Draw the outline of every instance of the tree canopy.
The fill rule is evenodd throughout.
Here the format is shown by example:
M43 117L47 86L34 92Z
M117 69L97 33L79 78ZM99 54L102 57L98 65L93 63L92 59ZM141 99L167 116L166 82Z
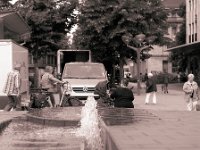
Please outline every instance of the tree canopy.
M66 35L70 30L76 22L76 16L74 12L77 6L78 2L78 0L20 0L14 5L15 9L19 12L31 28L31 35L30 39L27 40L25 45L35 57L36 58L42 57L42 56L46 55L47 52L55 51L62 47L60 46L65 46L65 42L66 42L67 45L67 40L65 41Z
M122 36L126 34L131 34L133 37L138 34L142 33L148 36L156 36L155 44L164 44L165 40L164 36L166 32L167 27L167 23L166 21L167 17L167 13L164 11L164 7L162 5L161 0L98 0L86 0L79 6L79 16L78 29L76 35L74 39L75 44L78 48L91 49L93 53L96 60L102 62L106 60L111 60L115 58L116 51L119 53L121 58L126 57L135 59L136 55L135 52L131 51L127 46L122 40Z
M0 3L0 11L3 10L3 11L8 10L12 8L12 6L10 2L12 0L1 0Z

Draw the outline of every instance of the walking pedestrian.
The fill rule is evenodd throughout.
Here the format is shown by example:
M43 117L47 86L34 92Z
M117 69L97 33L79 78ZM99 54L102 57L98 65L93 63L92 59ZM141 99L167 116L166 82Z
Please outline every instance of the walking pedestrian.
M148 78L146 82L146 93L145 104L149 104L150 98L152 94L153 96L153 104L156 104L157 103L157 99L156 94L157 90L156 81L152 73L148 73Z
M5 86L3 91L8 97L8 104L5 106L4 111L11 111L13 109L19 110L21 109L20 94L21 79L20 78L20 70L21 66L20 64L16 64L13 69L14 70L9 73L8 74Z
M196 111L196 107L198 103L199 97L199 89L198 85L194 80L194 76L193 74L189 74L188 77L188 81L184 83L183 90L185 93L185 98L187 105L187 110L190 111Z
M167 94L168 93L168 89L169 77L167 71L165 69L163 77L164 81L163 79L164 83L163 86L164 94Z

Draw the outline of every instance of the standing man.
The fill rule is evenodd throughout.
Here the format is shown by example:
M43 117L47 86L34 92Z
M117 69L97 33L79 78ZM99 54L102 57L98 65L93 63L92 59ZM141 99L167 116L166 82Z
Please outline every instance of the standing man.
M146 82L146 93L145 104L149 104L151 94L152 95L153 93L153 104L156 104L157 102L156 94L157 90L156 81L152 73L148 73L148 78Z
M18 64L16 66L15 64L13 71L12 71L8 74L4 90L3 92L6 94L7 94L8 98L8 103L4 109L4 111L11 111L11 110L16 108L17 109L21 109L20 102L20 88L21 84L20 75L20 70L21 66L22 65Z
M190 111L196 111L196 107L198 102L197 102L199 99L199 90L198 85L194 80L194 76L193 74L189 74L188 77L188 81L186 82L185 83L183 87L183 91L185 92L185 98L187 105L187 110Z

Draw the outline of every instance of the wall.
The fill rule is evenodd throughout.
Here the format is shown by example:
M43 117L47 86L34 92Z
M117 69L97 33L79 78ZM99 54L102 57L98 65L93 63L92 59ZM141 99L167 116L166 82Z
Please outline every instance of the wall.
M168 68L168 72L171 73L172 71L172 63L167 60L169 59L169 54L170 53L166 52L167 47L165 46L159 46L155 45L157 46L153 46L154 49L150 51L150 54L154 55L153 56L147 60L147 71L149 72L153 71L162 72L164 71L163 61L168 61Z
M28 50L21 46L15 43L12 43L13 60L13 65L20 64L21 64L20 74L21 78L21 93L24 93L24 91L27 95L29 92L29 76L28 69L29 65L28 60Z
M9 42L0 42L0 96L4 96L5 94L3 92L3 88L4 88L7 77L7 75L12 69L12 56L11 43Z

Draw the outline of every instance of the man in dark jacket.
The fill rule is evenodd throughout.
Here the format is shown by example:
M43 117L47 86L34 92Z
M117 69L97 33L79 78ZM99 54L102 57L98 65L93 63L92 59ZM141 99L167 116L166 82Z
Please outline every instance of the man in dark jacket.
M155 78L152 73L149 73L148 76L148 78L146 82L146 93L145 104L148 104L150 99L150 97L153 93L153 104L156 104L157 102L156 94L157 90L156 82Z
M110 97L115 101L113 101L114 103L114 107L129 108L134 108L133 102L134 98L133 92L129 89L127 87L126 81L124 81L123 86L124 87L118 87L112 91L111 92L111 93Z

